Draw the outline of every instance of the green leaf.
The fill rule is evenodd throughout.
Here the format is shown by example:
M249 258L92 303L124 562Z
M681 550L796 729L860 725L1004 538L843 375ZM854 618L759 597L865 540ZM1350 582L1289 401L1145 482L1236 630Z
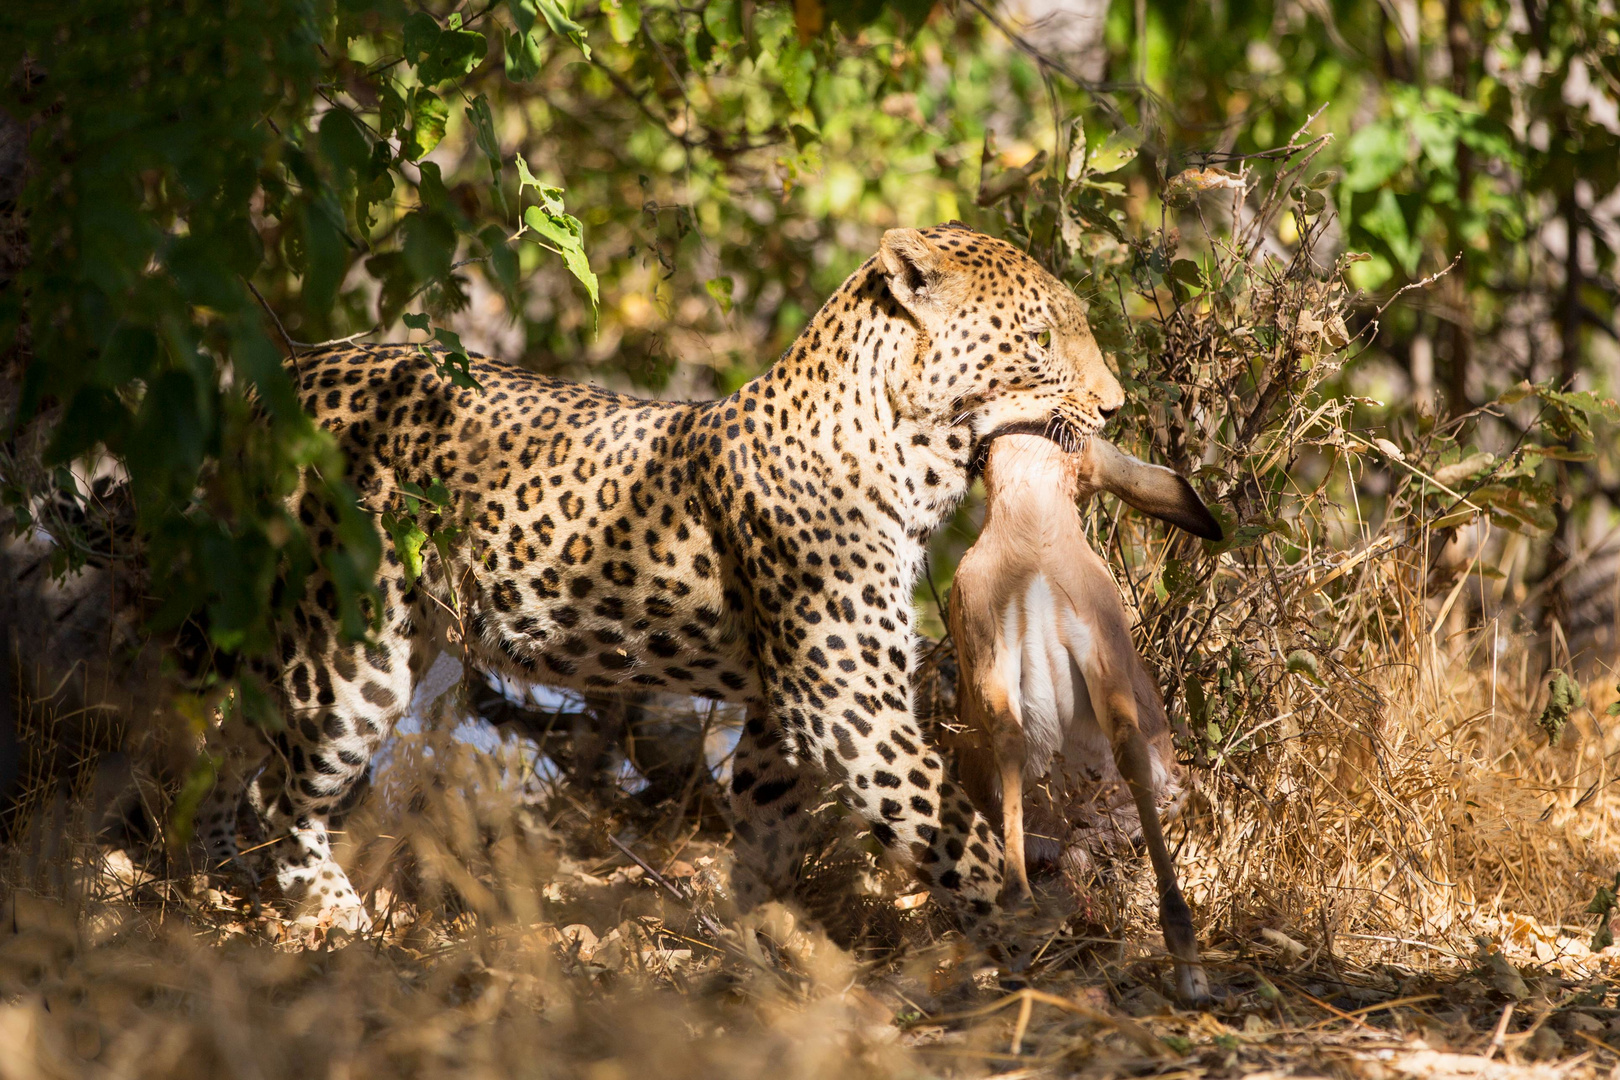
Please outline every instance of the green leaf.
M407 160L418 161L435 148L445 135L449 114L449 106L435 94L423 88L412 88L407 104L407 110L412 122L410 136L403 148Z
M1087 224L1106 232L1116 240L1122 243L1126 242L1125 234L1119 225L1104 207L1098 204L1091 195L1083 193L1077 193L1071 205L1076 214Z
M560 215L564 212L563 189L545 184L534 177L529 170L526 162L521 155L517 155L515 161L519 176L519 195L528 188L534 188L541 201L541 206L548 215Z
M426 333L431 332L434 340L443 346L444 352L432 350L424 343L419 343L416 348L439 372L457 386L482 392L483 387L471 373L469 356L466 352L458 334L444 328L432 328L427 314L406 313L401 319L409 329ZM447 492L442 499L433 498L408 481L400 480L399 487L407 496L420 498L438 505L448 501ZM443 492L442 486L436 489Z
M1537 392L1537 387L1526 379L1505 390L1498 396L1497 401L1503 404L1514 404Z
M1177 259L1170 266L1168 276L1184 283L1197 286L1202 284L1202 273L1197 263L1189 259Z
M1031 178L1046 167L1048 155L1044 149L1039 151L1024 165L1005 170L988 179L982 181L976 200L979 206L988 207L1011 195L1028 190Z
M1164 575L1160 574L1153 577L1152 590L1157 600L1162 603L1166 602L1169 598L1169 592L1163 579Z
M1585 912L1599 916L1600 921L1590 945L1593 951L1601 951L1612 945L1614 940L1610 925L1610 920L1620 899L1620 873L1616 873L1611 886L1599 886Z
M404 134L403 124L409 113L406 97L391 79L385 79L378 84L379 134L384 139L395 133Z
M1197 575L1191 562L1183 559L1169 558L1165 561L1161 577L1168 594L1180 595L1197 586Z
M1537 445L1524 448L1527 453L1532 453L1544 459L1574 462L1585 462L1594 460L1596 456L1595 452L1572 450L1564 446L1552 445Z
M792 123L789 128L789 132L794 140L796 149L802 153L807 147L820 141L821 137L819 133L806 125L801 123Z
M777 66L781 86L789 101L795 109L805 108L812 87L815 64L813 53L794 42L790 42L782 48L778 57Z
M1382 189L1373 207L1361 216L1357 223L1368 232L1384 240L1393 255L1409 275L1415 271L1422 254L1422 239L1410 233L1405 216L1392 189Z
M579 48L586 60L591 60L591 50L585 39L586 29L570 17L557 0L512 0L510 7L514 21L525 35L529 33L535 22L536 16L543 18L552 33L565 38Z
M1286 660L1286 670L1291 673L1303 674L1311 681L1320 685L1325 685L1319 673L1319 662L1316 656L1307 650L1298 649L1289 653Z
M145 393L125 450L138 501L190 497L191 478L196 476L207 451L207 437L211 422L197 382L189 372L171 369L158 376Z
M524 214L524 224L539 238L538 242L561 255L567 268L587 287L594 314L599 304L598 279L591 269L583 247L583 225L571 215L549 212L544 205L529 207ZM560 196L560 189L550 189Z
M508 79L518 82L529 82L538 75L544 61L544 56L533 34L514 32L503 36L505 73Z
M1408 118L1408 128L1417 141L1431 173L1454 178L1456 170L1456 126L1433 114L1421 113Z
M407 588L413 586L420 577L424 562L421 550L428 539L427 535L412 519L384 513L383 523L393 542L396 553L400 560L404 571Z
M179 844L189 844L194 831L195 814L202 801L214 788L222 761L206 752L198 753L193 763L191 770L174 799L169 814L169 822L174 841Z
M446 563L451 562L453 545L463 532L462 528L455 526L445 526L432 533L430 538L441 557Z
M382 284L378 302L378 321L384 325L392 323L402 309L412 299L416 286L404 253L399 251L390 251L380 253L366 260L365 265L370 276Z
M586 60L591 60L591 50L585 40L585 28L570 18L557 0L536 0L537 6L553 33L565 37L579 48Z
M706 290L719 306L724 314L729 314L732 307L734 287L734 280L729 275L708 280L705 284Z
M1341 187L1347 192L1371 191L1380 187L1406 165L1409 158L1408 141L1404 126L1395 121L1384 121L1362 127L1345 143L1344 160L1346 168Z
M1196 675L1189 673L1184 680L1185 695L1188 715L1190 719L1198 723L1203 723L1209 715L1209 704L1203 684Z
M354 505L352 491L345 489L345 497L339 504L339 544L324 551L321 562L337 590L340 615L340 633L347 641L363 640L372 624L380 625L382 609L376 586L376 570L380 556L380 543L373 520ZM365 616L370 611L370 624Z
M723 48L729 48L738 42L743 36L743 28L739 3L735 0L711 0L703 10L702 18L704 27L717 45Z
M1429 528L1433 530L1440 530L1461 525L1469 522L1478 516L1477 511L1469 507L1465 507L1435 519L1429 523Z
M378 141L374 146L362 180L356 185L355 218L363 239L367 238L374 221L371 211L373 207L385 201L392 193L394 189L392 150L386 141Z
M502 161L498 139L495 132L493 118L486 95L480 93L464 112L473 128L476 142L486 157L492 180L491 191L499 214L504 218L507 213L507 204L501 182Z
M63 416L57 423L44 458L50 463L67 461L84 453L99 443L107 442L116 445L129 423L129 415L122 403L108 390L101 387L85 387L74 396Z
M424 209L441 214L450 213L449 195L443 181L441 168L437 162L422 162L419 167L418 197Z
M434 53L441 30L433 16L425 12L419 11L408 16L403 26L403 48L406 61L412 65Z
M313 200L306 208L304 218L305 271L303 275L302 305L308 315L318 316L329 310L334 302L347 265L348 249L340 225L343 213L330 203L329 197Z
M1237 550L1252 546L1268 535L1276 531L1272 524L1251 522L1227 531L1226 539L1218 543L1208 543L1208 550L1219 552Z
M1543 504L1535 491L1522 490L1518 487L1499 483L1487 485L1470 494L1471 501L1494 512L1497 523L1516 529L1522 527L1533 530L1551 530L1555 525L1555 518L1550 508Z
M323 156L342 174L349 176L366 175L372 150L357 122L346 109L334 108L327 111L322 118L319 127L319 142Z
M481 33L459 28L459 20L452 29L442 31L432 16L422 12L416 12L407 19L404 26L404 53L406 61L415 68L424 86L431 86L466 75L481 63L487 53L488 44Z
M400 479L398 483L404 505L408 514L415 515L419 513L424 500L424 492L419 486L407 480Z
M444 215L426 210L420 210L407 216L401 224L404 235L403 253L407 266L418 282L442 281L450 275L458 239L456 231Z
M505 230L490 224L479 233L480 241L484 247L488 260L486 266L493 274L498 287L510 298L514 300L519 276L519 265L516 253L508 242Z
M590 296L594 313L599 305L598 279L591 269L583 247L583 227L577 218L564 212L563 190L543 183L533 176L522 156L518 154L516 161L519 177L520 203L522 192L532 188L542 202L523 211L524 228L520 234L533 234L530 238L560 254L567 267L586 287Z
M1111 133L1102 144L1089 152L1086 163L1086 171L1101 175L1116 171L1136 158L1141 141L1140 135L1130 129Z
M1543 399L1563 406L1589 417L1595 414L1608 422L1620 422L1620 404L1613 398L1601 398L1589 391L1562 392L1548 389L1542 392Z
M443 328L435 328L434 338L447 350L442 357L435 357L435 362L442 373L449 377L454 385L465 388L482 391L482 386L471 373L469 356L464 349L458 334Z

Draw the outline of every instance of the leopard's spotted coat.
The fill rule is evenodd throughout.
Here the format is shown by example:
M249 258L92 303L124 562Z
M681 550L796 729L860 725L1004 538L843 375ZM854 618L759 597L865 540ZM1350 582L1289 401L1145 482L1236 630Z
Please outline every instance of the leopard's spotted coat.
M912 594L929 536L965 495L980 442L997 429L1053 423L1078 438L1098 429L1123 400L1073 295L1017 248L955 225L890 232L770 370L726 399L695 403L648 402L476 357L471 368L483 392L453 387L413 347L351 345L299 359L303 406L339 441L366 507L400 509L399 481L445 483L455 504L422 525L462 521L469 531L448 563L430 552L423 578L411 588L391 547L380 580L384 628L372 649L339 636L335 582L318 571L282 634L278 683L290 721L280 735L231 747L208 833L215 855L232 856L241 791L276 846L276 876L289 896L314 899L350 923L364 920L355 893L330 853L326 821L410 700L413 686L455 623L473 664L511 677L588 690L649 687L745 703L750 711L733 769L739 897L745 906L787 887L813 835L805 824L830 787L973 926L990 912L1002 880L1000 841L955 786L911 716ZM308 495L297 510L320 542L330 542L333 518Z

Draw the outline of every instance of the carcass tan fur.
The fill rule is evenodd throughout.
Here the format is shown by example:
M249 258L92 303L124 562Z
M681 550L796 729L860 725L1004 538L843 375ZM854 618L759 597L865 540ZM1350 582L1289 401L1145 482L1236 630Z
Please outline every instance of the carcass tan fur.
M957 569L948 615L959 661L958 706L962 730L950 739L967 794L992 818L1001 806L1009 884L1029 896L1024 824L1026 783L1044 781L1057 814L1051 830L1060 849L1069 843L1065 820L1079 801L1062 793L1088 792L1093 815L1120 808L1121 783L1128 790L1158 881L1161 927L1176 964L1178 992L1189 1001L1208 997L1191 920L1161 827L1157 802L1180 787L1169 727L1159 690L1131 642L1128 617L1110 570L1087 542L1076 502L1107 490L1131 505L1198 535L1219 538L1220 528L1185 480L1163 467L1148 465L1094 436L1082 451L1069 453L1039 435L1007 434L991 443L984 476L987 499L985 526Z

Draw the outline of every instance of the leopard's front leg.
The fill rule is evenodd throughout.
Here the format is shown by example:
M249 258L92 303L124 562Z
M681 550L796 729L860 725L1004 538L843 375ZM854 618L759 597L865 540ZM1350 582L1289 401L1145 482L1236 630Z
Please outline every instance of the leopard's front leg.
M778 878L802 847L807 770L823 785L836 784L842 801L868 821L875 837L916 874L958 918L964 930L1017 967L1018 944L1003 933L996 901L1003 881L1002 844L959 787L948 778L941 755L922 738L910 709L909 642L904 633L830 632L796 641L770 641L760 667L767 706L781 737L743 738L733 782L733 804L742 825L738 859L766 858L765 878Z

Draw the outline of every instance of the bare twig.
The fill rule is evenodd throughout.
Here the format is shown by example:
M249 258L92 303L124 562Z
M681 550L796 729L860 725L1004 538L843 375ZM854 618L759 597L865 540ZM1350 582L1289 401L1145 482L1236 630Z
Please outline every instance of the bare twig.
M706 932L722 943L730 945L730 936L722 925L710 915L698 909L695 898L686 891L675 885L610 832L608 838L613 845L634 862L655 882L692 911L694 917Z
M258 302L276 329L287 351L287 359L296 364L297 350L280 319L272 309L264 297L251 281L244 277L242 279Z
M1390 295L1383 304L1376 309L1375 316L1382 316L1387 309L1401 296L1410 291L1424 289L1440 279L1458 266L1463 258L1460 251L1447 266L1418 281L1409 283L1403 286Z

